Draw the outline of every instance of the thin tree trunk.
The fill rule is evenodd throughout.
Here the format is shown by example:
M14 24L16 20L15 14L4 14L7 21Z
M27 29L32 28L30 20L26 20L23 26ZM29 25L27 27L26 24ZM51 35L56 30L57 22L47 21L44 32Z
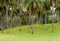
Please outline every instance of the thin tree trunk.
M20 17L20 24L19 22L20 26L21 26L22 20ZM21 31L21 27L20 27L19 31Z
M38 14L38 24L40 24L41 20L40 21L41 16L40 15L40 11Z
M3 26L2 19L3 19L1 14L1 26L0 24L2 30L2 24Z
M31 21L31 11L29 14L29 24L28 29L28 33L30 33Z
M11 11L11 29L12 27L12 9Z
M1 30L3 33L3 24L1 19Z
M32 34L34 34L34 26L33 25L34 21L34 17L32 15L32 25L31 23L32 30Z
M22 23L22 18L20 17L20 20L19 20L20 22L19 22L20 26L21 26ZM20 10L20 14L22 14L21 10ZM19 31L21 31L21 27L20 28ZM21 8L20 8L21 9ZM20 15L21 16L21 15Z
M59 24L60 23L59 16L59 12L57 15L57 23Z
M35 3L32 2L31 12L32 16L31 14L32 25L31 23L32 31L32 35L34 33L34 29L33 25L34 19L33 15L34 13L33 4Z
M47 25L47 13L45 11L45 30L48 30Z
M47 14L45 12L45 24L47 24Z
M8 27L9 27L8 18L8 6L6 6L6 24L7 34L9 34Z
M21 0L19 2L20 6L19 4L20 8L20 14L22 14L21 4ZM20 27L22 23L22 18L20 16ZM21 26L19 30L21 31Z
M6 28L8 28L8 6L6 6Z
M52 32L54 32L54 21L53 10L52 13Z
M1 21L1 30L2 28L2 19Z
M34 13L33 5L34 3L32 1L31 13L32 15L31 16L32 24L31 22L32 31L32 35L34 33L34 29L33 25L34 19L33 15Z
M57 22L59 25L59 13L55 14L57 15Z

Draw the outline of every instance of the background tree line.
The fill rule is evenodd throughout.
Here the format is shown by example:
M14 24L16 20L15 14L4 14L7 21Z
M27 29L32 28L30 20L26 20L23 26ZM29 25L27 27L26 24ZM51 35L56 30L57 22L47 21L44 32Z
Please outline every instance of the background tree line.
M57 5L55 6L56 7L56 15L58 16L54 18L54 22L56 23L56 22L59 22L60 20L59 17L60 17L60 0L0 0L0 26L1 28L8 28L8 27L13 27L14 26L26 25L29 24L29 20L31 20L30 18L31 18L31 15L33 17L33 23L40 23L40 24L44 24L44 23L52 23L52 20L51 17L48 16L51 16L50 6L51 6L51 1L53 1ZM31 21L30 22L31 23ZM58 18L57 17L58 17Z

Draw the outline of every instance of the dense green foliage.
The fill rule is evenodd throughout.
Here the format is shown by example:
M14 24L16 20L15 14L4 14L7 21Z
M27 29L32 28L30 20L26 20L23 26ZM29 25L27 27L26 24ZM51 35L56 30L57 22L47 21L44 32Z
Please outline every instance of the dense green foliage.
M45 23L45 14L47 14L47 16L52 15L48 13L50 13L50 11L51 1L50 3L51 0L34 0L30 2L30 0L0 0L0 26L3 27L7 27L7 21L8 23L9 28L10 27L12 22L13 25L12 26L24 25L28 24L29 20L29 15L31 12L34 17L35 17L34 22L35 24L38 20L38 17L41 17L40 18L41 23ZM56 0L53 0L56 4L56 9L57 7L56 12L59 12L60 10L60 1L58 0L54 1ZM50 22L50 24L52 20L47 17L47 22ZM26 11L22 10L24 9L28 10ZM5 8L8 7L8 10ZM56 21L55 22L58 20L55 18ZM8 21L7 19L8 17ZM58 5L57 6L57 4L58 4ZM13 7L11 7L11 6L12 6ZM12 8L12 11L11 9ZM8 13L8 14L7 15L7 13ZM38 16L38 15L39 15L40 16ZM12 21L11 22L11 20L12 20Z

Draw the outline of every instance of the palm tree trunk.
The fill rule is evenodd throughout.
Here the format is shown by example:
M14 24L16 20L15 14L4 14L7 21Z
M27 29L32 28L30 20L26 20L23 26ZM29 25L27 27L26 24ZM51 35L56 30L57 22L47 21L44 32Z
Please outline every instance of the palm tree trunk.
M11 21L10 19L11 23L10 22L11 29L12 27L12 8L13 10L11 2L12 4L12 2L13 1L9 0L9 4L11 4L10 6L11 16L10 17Z
M54 21L53 10L52 13L52 32L54 32Z
M47 14L45 12L45 24L47 24Z
M21 17L19 21L21 22L19 23L21 27L22 20ZM19 32L20 31L22 30L20 26Z
M12 9L11 11L11 29L12 27Z
M8 6L6 6L6 28L8 28Z
M28 29L28 33L30 33L30 29L31 23L31 11L29 14L29 24Z
M57 22L59 25L59 13L55 14L57 15Z
M38 23L39 25L41 21L40 18L41 20L40 12L38 14Z
M2 25L4 24L2 23L2 19L4 19L2 18L2 15L1 15L1 21L0 20L1 24L0 25L2 30ZM0 13L1 14L1 13Z
M1 29L2 27L2 19L1 21Z
M45 30L48 30L47 25L47 13L45 11Z
M20 20L19 21L20 21L20 23L19 22L20 26L21 26L21 23L22 23L22 18L20 17ZM20 8L20 14L22 14L21 8ZM20 27L20 29L19 29L21 31L21 27ZM21 16L21 15L20 15Z
M1 19L1 31L3 32L3 23L2 23L2 19ZM1 17L2 18L2 17Z
M20 8L20 14L22 14L21 5L21 0L19 2L20 6L19 4ZM22 20L20 16L20 25L21 26ZM20 28L19 30L21 31L22 30L21 27Z
M32 25L31 23L32 31L32 35L34 32L34 26L33 25L34 21L34 17L32 15Z
M52 10L52 32L54 32L54 17L53 14L56 12L54 10ZM51 5L52 7L55 7L56 4L55 3L54 0L51 0ZM54 8L51 8L54 9ZM54 2L54 3L53 3ZM55 5L54 5L55 4Z
M32 2L31 12L32 16L31 14L32 18L31 16L32 22L31 26L32 28L32 35L34 33L34 29L33 25L34 19L33 15L34 13L33 4L35 3Z

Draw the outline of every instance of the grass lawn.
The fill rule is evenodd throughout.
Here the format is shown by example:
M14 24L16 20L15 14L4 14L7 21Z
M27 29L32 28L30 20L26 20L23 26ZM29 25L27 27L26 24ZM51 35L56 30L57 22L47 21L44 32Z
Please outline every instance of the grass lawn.
M60 24L54 24L54 33L52 33L51 29L52 25L50 24L43 25L41 24L42 25L36 24L34 26L34 34L28 33L27 29L28 31L28 26L21 26L15 27L11 29L12 28L4 30L3 33L0 31L0 41L60 41ZM19 31L19 28L23 29L21 30L23 31ZM8 34L6 33L9 32Z

